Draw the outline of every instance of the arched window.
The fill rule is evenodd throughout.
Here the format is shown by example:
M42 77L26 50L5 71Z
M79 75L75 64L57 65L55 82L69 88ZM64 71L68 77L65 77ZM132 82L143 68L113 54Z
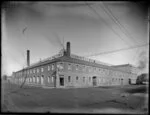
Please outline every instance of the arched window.
M68 82L72 81L71 80L71 76L68 76Z
M76 76L76 81L78 81L78 76Z
M41 78L41 84L45 83L44 82L44 75L42 75Z
M52 76L51 79L52 83L54 80L54 76Z
M114 81L114 78L112 78L112 81Z
M37 78L36 75L35 77L34 75L35 79L35 84L37 81L36 82Z
M76 70L80 69L79 68L79 65L76 65Z
M71 68L71 64L68 64L68 70L69 70L73 69Z
M83 82L85 82L85 77L83 77Z
M39 83L39 76L37 76L37 83Z
M37 67L37 73L39 73L39 69Z
M33 82L35 83L35 75L33 78Z
M91 82L91 77L89 77L89 82Z
M33 82L33 77L31 75L31 82Z
M50 83L50 76L46 77L48 78L48 83Z
M48 64L48 72L50 70L50 66Z
M45 71L44 70L44 68L41 68L41 72Z
M54 70L54 65L53 63L51 69Z

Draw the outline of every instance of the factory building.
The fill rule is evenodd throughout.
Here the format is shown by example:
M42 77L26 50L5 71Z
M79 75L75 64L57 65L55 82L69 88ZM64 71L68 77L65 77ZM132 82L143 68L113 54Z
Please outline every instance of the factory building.
M14 71L13 77L14 75L14 82L18 84L23 84L21 83L25 82L25 85L30 85L42 87L62 88L81 87L93 87L102 86L123 85L127 85L131 83L132 79L135 79L137 76L137 74L123 69L119 69L118 67L109 66L105 64L101 63L97 62L99 61L89 59L75 55L71 54L70 42L67 42L66 48L67 49L62 52L52 57L45 60L41 60L40 62L30 65L30 52L28 49L27 54L27 67L19 71L15 72Z
M131 81L130 79L131 84L136 84L137 76L140 75L140 70L136 67L132 66L134 65L128 64L122 64L124 65L119 65L113 66L111 66L120 70L123 70L130 73L136 74L137 75L133 77Z

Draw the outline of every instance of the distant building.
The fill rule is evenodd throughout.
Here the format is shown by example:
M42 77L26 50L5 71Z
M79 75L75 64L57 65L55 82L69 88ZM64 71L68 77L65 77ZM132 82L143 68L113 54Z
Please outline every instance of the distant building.
M140 70L136 67L132 66L134 65L128 64L122 64L124 65L119 65L113 66L111 66L120 70L124 70L124 71L137 75L135 76L131 79L131 84L136 84L136 80L139 74L140 74Z
M123 85L128 85L132 79L134 79L137 75L136 73L124 70L125 69L119 69L116 67L108 66L107 64L99 63L97 61L89 59L75 55L71 54L70 43L71 42L67 42L67 48L61 53L45 60L41 60L40 62L30 65L29 57L30 53L28 49L27 56L27 63L28 67L16 72L13 74L15 83L20 84L26 79L25 85L31 85L43 87L53 87L57 88L76 87L89 87L102 86Z

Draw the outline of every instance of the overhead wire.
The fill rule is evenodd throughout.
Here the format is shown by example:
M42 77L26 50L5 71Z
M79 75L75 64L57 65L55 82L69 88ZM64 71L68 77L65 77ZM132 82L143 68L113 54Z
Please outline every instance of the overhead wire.
M118 52L132 49L142 47L149 45L147 42L146 44L138 45L125 48L114 50L103 52L89 55L85 56L86 57L96 56L106 54Z
M102 5L101 9L102 7L105 12L106 14L107 12L107 14L111 19L111 21L112 19L114 23L116 23L121 30L126 36L128 38L130 38L134 43L135 41L137 45L138 44L136 40L135 39L135 38L133 38L124 26L124 25L120 23L120 21L116 18L118 17L115 17L111 11L108 7L109 6L107 6L102 2L103 7ZM93 7L92 7L87 3L86 3L90 9L91 8L98 16L100 16ZM113 31L114 33L114 30L115 29L111 28ZM105 22L104 20L105 24L107 24L106 22ZM122 40L124 41L123 38ZM132 40L134 39L134 41ZM108 26L109 25L107 25L107 26ZM115 33L116 33L116 32L115 31ZM118 35L118 34L117 33L117 35ZM120 36L120 38L121 38L121 37ZM93 53L93 55L94 55L94 54Z
M119 19L115 16L106 4L102 2L101 6L99 5L102 9L103 7L103 9L107 14L113 21L117 26L118 24L118 26L124 34L125 36L134 42L136 42L137 45L137 42L134 37L131 36L131 35L127 30L124 25L120 23ZM133 40L134 40L135 41L133 41Z
M124 26L125 25L121 24L119 20L113 13L109 8L108 5L106 5L103 1L102 4L100 7L103 8L103 9L107 14L113 21L117 26L118 24L118 26L122 32L123 32L125 36L134 42L134 43L139 44L134 37L131 36L131 35ZM134 60L137 54L138 51L139 53L138 48L135 53L135 56L134 54L132 59Z
M100 13L96 13L98 12L91 6L86 2L84 3L96 14L97 14L100 19L101 20L106 24L108 28L112 30L118 37L120 39L124 42L126 43L126 45L130 46L128 42L123 39L120 35L121 34L119 34L114 30L115 29L111 27L113 26L108 25L108 23L98 14Z

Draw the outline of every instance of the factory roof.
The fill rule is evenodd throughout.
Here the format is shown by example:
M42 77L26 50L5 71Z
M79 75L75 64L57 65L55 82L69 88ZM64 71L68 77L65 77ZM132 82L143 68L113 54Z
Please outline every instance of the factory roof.
M110 67L135 67L136 69L136 67L130 64L124 64L120 65L114 65Z
M121 70L118 69L111 66L103 65L104 64L99 64L94 61L95 62L91 62L87 61L74 58L73 58L69 56L64 55L60 57L59 57L49 60L43 61L42 63L42 61L28 67L24 68L25 69L29 69L40 66L48 64L58 62L62 62L60 61L65 62L66 62L78 64L90 66L103 68L106 69L117 71L129 73L129 72ZM22 71L21 69L20 71Z

